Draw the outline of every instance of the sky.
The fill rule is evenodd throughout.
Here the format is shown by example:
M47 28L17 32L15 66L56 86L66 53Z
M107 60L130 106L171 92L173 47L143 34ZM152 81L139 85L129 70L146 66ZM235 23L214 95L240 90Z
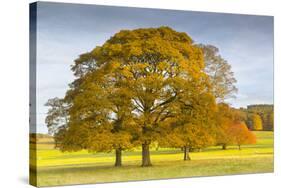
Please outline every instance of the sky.
M63 97L68 88L68 84L72 82L74 78L70 68L76 58L81 54L90 51L97 46L102 44L117 32L123 29L130 29L165 26L168 26L179 32L186 32L197 43L210 44L219 48L221 56L232 66L232 70L237 81L236 85L238 92L235 99L228 101L233 107L245 107L251 104L273 104L273 17L269 16L244 15L186 11L135 8L104 6L73 4L39 2L37 5L37 25L36 29L37 39L37 52L36 57L37 65L36 69L37 77L37 107L37 127L36 132L43 133L47 133L47 128L44 122L48 108L44 105L48 99L56 97ZM34 24L34 20L30 23Z

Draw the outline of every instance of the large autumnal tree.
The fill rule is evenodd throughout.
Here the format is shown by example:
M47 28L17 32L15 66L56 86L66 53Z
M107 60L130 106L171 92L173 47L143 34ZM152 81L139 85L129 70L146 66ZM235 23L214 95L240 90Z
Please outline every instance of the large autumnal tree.
M210 84L208 75L204 71L204 60L201 48L193 44L192 39L185 33L177 32L168 27L159 28L153 28L130 30L122 30L114 35L101 46L98 46L90 52L81 55L76 61L72 69L77 78L71 85L63 101L66 103L69 121L57 134L61 144L61 149L70 150L86 149L96 151L107 151L113 148L119 150L130 147L132 143L142 145L142 166L151 166L149 145L160 138L164 122L176 117L181 110L180 103L186 108L194 108L201 99L195 96L206 94L211 95L209 91ZM121 141L116 145L116 140ZM111 139L117 137L119 139Z
M126 85L132 93L132 101L134 118L137 126L134 132L134 137L142 145L142 166L151 166L149 147L151 143L158 140L161 135L161 124L165 121L178 115L178 103L180 100L185 102L187 107L193 104L187 99L192 99L194 95L197 95L206 88L208 77L203 71L204 66L202 53L200 49L193 44L191 39L187 34L177 32L167 27L161 27L154 29L139 29L132 31L121 31L114 36L102 47L105 52L112 52L105 55L108 59L114 59L115 75L116 79L118 74L123 76L123 85Z

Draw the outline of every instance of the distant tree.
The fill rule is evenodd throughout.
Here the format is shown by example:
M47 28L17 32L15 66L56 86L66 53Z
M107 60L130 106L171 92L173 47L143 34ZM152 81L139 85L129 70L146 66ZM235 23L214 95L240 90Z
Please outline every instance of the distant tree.
M224 102L225 100L226 99L235 97L235 95L237 91L235 84L237 82L231 69L231 65L219 54L219 49L213 45L209 45L199 44L198 46L203 50L205 66L205 72L209 75L211 82L213 86L213 92L218 102Z
M247 118L246 122L249 128L253 129L253 122L252 115L255 114L259 115L262 121L262 124L263 130L273 130L273 122L274 106L269 104L257 104L253 105L250 105L246 107L248 108L244 110L247 114Z
M274 106L270 104L256 104L252 105L248 105L247 108L248 111L257 113L261 114L260 113L268 112L272 112L274 108Z
M46 118L45 117L45 122L47 126L49 134L54 136L55 143L55 147L57 147L57 149L60 145L60 141L59 141L62 135L68 124L69 120L69 113L68 115L69 106L64 100L56 97L55 98L49 99L45 105L45 106L49 107Z
M271 112L263 113L261 114L263 127L263 130L273 130L274 119L274 115L273 111Z
M233 124L229 129L229 136L230 136L233 143L234 144L238 145L239 150L241 150L241 145L248 144L252 144L256 143L256 138L254 134L250 131L248 129L245 123L244 122L240 122L240 123Z
M269 130L274 130L274 114L272 111L269 115L268 113L268 118L267 116L268 120Z
M262 130L263 130L262 120L260 116L257 114L253 114L251 118L252 118L253 128L253 130L259 130L257 131Z

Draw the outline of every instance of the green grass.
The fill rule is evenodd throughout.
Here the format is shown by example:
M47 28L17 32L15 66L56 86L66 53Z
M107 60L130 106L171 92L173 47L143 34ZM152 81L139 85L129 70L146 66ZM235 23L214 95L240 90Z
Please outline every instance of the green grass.
M184 177L222 175L252 173L273 172L273 132L254 132L257 136L257 144L253 145L248 145L242 146L242 150L238 150L236 146L230 146L227 150L223 150L219 147L213 147L207 148L201 152L194 152L190 154L192 159L191 161L182 161L183 155L180 150L167 148L162 148L157 151L151 149L152 167L140 167L141 159L141 152L139 149L123 152L123 167L113 167L114 161L114 153L97 153L93 154L86 151L75 152L71 153L63 153L53 148L51 140L37 143L37 157L38 177L37 182L39 186L47 186L71 184L96 183L104 182L125 181L153 179L177 178Z

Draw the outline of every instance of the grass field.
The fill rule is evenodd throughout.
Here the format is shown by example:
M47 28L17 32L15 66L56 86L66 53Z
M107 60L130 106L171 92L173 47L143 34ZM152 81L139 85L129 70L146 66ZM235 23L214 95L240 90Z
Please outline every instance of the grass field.
M90 153L84 151L69 153L63 153L53 148L53 144L51 138L42 138L37 143L37 161L38 173L37 186L47 186L73 184L98 183L104 182L125 181L155 179L175 178L186 177L203 176L224 175L248 173L254 173L273 172L273 132L261 132L255 132L257 139L257 144L253 145L248 145L242 146L242 150L238 150L236 146L230 146L227 150L223 150L219 147L213 147L207 148L200 152L194 152L190 154L192 161L183 161L183 155L180 149L175 149L161 148L157 151L151 148L151 157L153 166L149 167L140 167L141 161L141 151L137 149L134 151L129 151L123 152L123 166L118 168L114 167L114 153ZM35 161L31 160L34 166Z

